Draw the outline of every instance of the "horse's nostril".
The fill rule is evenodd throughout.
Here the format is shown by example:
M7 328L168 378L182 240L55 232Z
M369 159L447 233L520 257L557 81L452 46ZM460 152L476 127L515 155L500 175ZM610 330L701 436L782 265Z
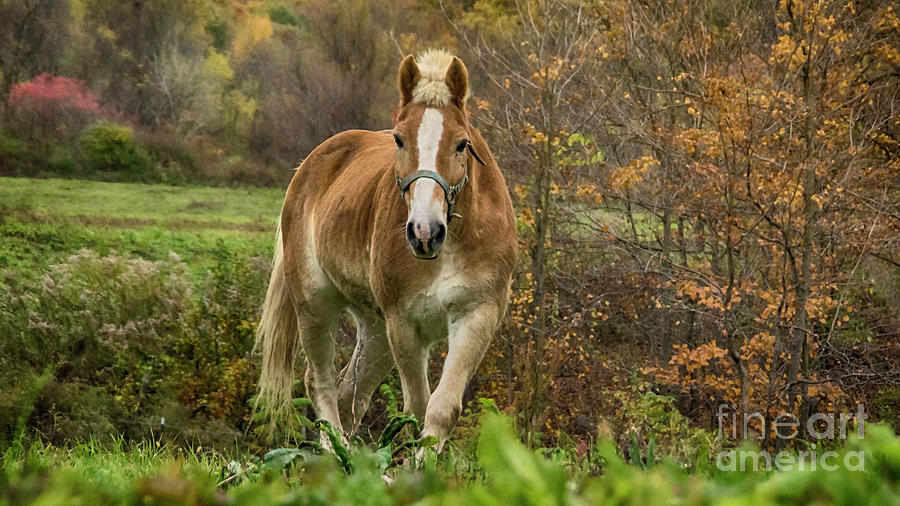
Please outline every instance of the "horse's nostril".
M433 241L434 239L435 244L440 244L444 241L446 233L446 226L441 223L436 227L437 231L435 235Z
M414 227L413 229L413 224L412 222L408 222L406 227L406 231L407 239L411 240L415 238Z

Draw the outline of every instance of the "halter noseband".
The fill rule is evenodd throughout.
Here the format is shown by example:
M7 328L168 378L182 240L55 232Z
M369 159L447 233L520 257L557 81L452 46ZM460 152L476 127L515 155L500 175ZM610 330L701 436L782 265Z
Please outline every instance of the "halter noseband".
M435 171L429 170L417 170L402 179L398 177L396 179L400 192L401 198L405 197L406 192L413 182L421 178L425 178L432 179L440 185L444 192L448 210L447 223L448 225L454 214L454 210L456 199L463 189L469 178L467 169L461 181L456 185L451 186L442 176ZM471 143L467 141L467 149L480 164L484 166L484 162L473 148Z

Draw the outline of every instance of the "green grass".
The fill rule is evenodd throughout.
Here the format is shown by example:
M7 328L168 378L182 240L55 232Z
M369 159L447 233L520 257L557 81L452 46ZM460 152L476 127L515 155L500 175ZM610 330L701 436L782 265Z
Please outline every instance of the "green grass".
M151 260L166 259L171 251L181 256L198 279L213 264L216 257L224 252L239 252L251 256L270 257L274 240L274 231L283 198L282 190L251 188L231 189L49 179L0 178L0 268L25 276L40 275L52 264L58 263L84 247L107 255L110 251Z
M743 472L689 471L672 459L648 457L642 465L631 465L619 456L612 441L600 441L581 453L562 449L527 450L518 440L508 418L487 413L479 426L477 448L470 456L447 451L438 456L429 451L422 460L393 460L386 454L358 445L351 448L347 470L333 454L310 451L291 452L293 459L244 455L227 456L197 448L182 450L146 442L129 445L121 441L105 448L91 441L58 448L36 442L26 449L7 450L0 468L0 504L451 504L455 505L652 504L740 505L799 504L900 504L900 444L890 428L872 425L863 439L852 439L835 459L840 460L846 450L865 454L865 471L815 469L782 471L748 470Z
M273 230L283 200L284 190L261 188L219 188L126 183L115 183L62 179L0 178L0 205L15 212L24 210L42 217L79 218L90 223L116 223L141 226L151 224L171 226L178 228L242 228L255 231Z

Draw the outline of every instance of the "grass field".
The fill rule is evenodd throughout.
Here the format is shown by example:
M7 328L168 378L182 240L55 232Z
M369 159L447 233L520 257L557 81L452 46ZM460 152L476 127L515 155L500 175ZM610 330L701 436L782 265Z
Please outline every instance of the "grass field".
M486 407L439 457L428 451L422 461L411 461L407 432L381 444L357 442L335 455L314 449L228 446L228 437L238 437L248 417L244 400L258 374L251 360L252 317L264 287L264 271L246 266L247 258L264 265L271 254L274 226L283 197L280 190L183 187L44 179L0 179L0 340L0 421L7 420L0 442L0 504L503 504L900 504L900 443L891 429L872 425L863 438L838 449L837 462L853 451L865 454L865 470L837 469L730 471L717 469L715 456L700 452L691 463L670 458L653 440L634 442L626 459L616 442L601 439L582 446L562 438L556 448L527 449L520 443L510 419ZM160 400L177 398L186 405L169 416L169 425L190 427L197 439L173 437L116 423L123 414L136 421L159 420ZM124 334L133 343L124 349L95 339L96 329L79 324L86 319ZM137 308L120 309L121 299L158 305L165 318L151 321ZM108 272L127 274L141 288L102 283ZM116 356L113 361L87 354L84 349ZM90 295L95 282L111 292ZM197 290L165 291L191 283ZM54 371L54 380L46 382L41 371ZM181 299L170 306L170 292Z
M178 229L225 229L242 228L253 231L270 231L279 212L284 194L283 190L263 188L222 188L116 183L63 179L0 178L0 202L4 207L14 210L23 210L46 218L84 220L91 222L104 219L137 225L157 224Z
M247 254L270 256L274 238L274 231L283 198L283 191L258 188L238 189L96 182L76 180L49 179L0 178L0 267L25 274L38 272L83 248L89 248L105 254L112 251L149 260L165 259L171 250L181 256L194 272L201 273L210 266L213 254L222 250L241 251Z

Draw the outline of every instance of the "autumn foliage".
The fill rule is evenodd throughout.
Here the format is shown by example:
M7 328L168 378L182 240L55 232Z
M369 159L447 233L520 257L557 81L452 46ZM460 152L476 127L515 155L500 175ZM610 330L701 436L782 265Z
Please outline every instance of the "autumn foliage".
M830 412L873 401L879 390L897 384L897 270L900 152L897 108L898 16L892 6L785 1L747 8L720 2L658 1L646 3L528 2L493 14L484 6L469 14L467 38L497 86L497 98L478 100L481 116L510 147L505 151L519 205L521 238L529 252L512 313L514 321L504 354L523 366L508 375L533 428L579 430L573 422L580 414L597 423L595 385L607 387L630 368L603 357L617 339L641 343L640 372L700 422L723 403L745 413L762 412L768 423L780 413ZM485 25L506 22L490 34L508 40L505 46L483 34ZM774 433L760 435L771 443Z
M85 82L69 78L54 76L48 73L43 73L28 82L15 84L10 89L7 100L8 106L21 107L26 107L45 111L51 109L73 109L87 113L98 113L100 109L97 97L85 89Z

